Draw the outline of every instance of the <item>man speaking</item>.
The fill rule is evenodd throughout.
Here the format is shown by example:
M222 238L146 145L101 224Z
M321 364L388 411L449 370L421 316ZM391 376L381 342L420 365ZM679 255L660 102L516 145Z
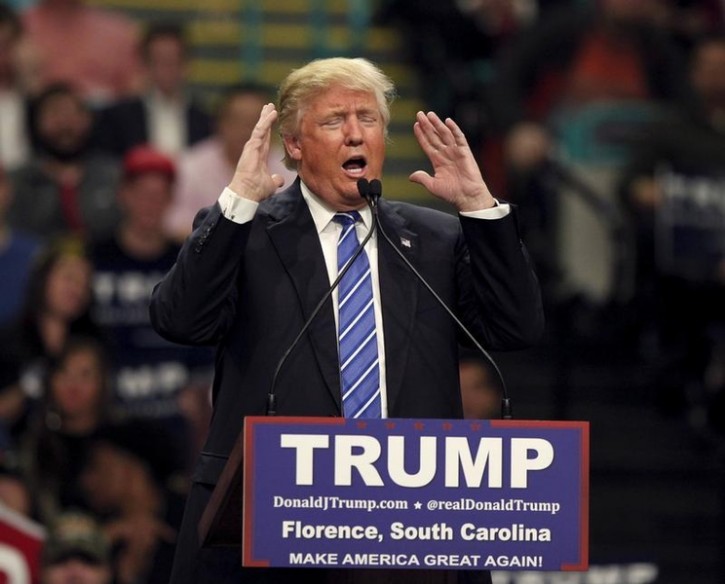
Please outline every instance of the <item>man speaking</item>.
M377 214L388 241L374 234L355 258L355 252L372 227L373 214L358 190L359 179L381 179L394 84L382 71L365 59L332 58L314 61L292 72L280 85L279 106L265 105L228 186L213 207L200 213L174 267L156 288L150 305L155 330L169 340L187 344L217 345L213 416L207 441L195 471L177 549L172 583L232 582L289 583L401 582L491 582L488 573L375 571L241 569L239 550L199 547L197 525L247 415L265 415L273 404L277 414L291 416L462 418L458 376L458 327L391 246L393 242L483 346L495 350L519 349L536 342L543 330L543 314L538 285L519 236L514 209L492 198L464 135L454 121L419 111L412 131L432 164L432 174L417 170L409 178L458 210L458 217L408 204L379 200ZM274 195L283 179L269 172L266 163L274 122L278 122L288 163L300 176L288 189ZM275 369L343 268L354 256L353 263L290 353L273 385Z

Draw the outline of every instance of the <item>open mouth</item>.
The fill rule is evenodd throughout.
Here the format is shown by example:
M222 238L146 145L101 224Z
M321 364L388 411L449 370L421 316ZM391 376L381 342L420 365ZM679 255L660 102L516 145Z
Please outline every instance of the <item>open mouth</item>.
M356 156L349 159L343 163L342 167L348 175L355 177L359 177L363 175L366 169L367 163L364 157L360 156Z

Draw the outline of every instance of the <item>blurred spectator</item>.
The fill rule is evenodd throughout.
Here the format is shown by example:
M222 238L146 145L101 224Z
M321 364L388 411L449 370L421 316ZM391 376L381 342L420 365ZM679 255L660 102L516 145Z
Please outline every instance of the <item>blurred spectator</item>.
M13 169L26 161L30 153L28 122L28 109L24 93L21 89L18 71L18 55L17 50L20 43L22 32L21 22L17 14L8 6L0 1L0 165L8 169Z
M658 20L660 24L678 44L684 51L689 52L701 38L721 31L725 21L725 7L721 0L663 0L661 4Z
M228 185L241 152L255 125L262 107L270 101L270 90L259 85L247 84L230 87L224 94L217 108L215 132L213 136L201 142L182 155L178 164L179 173L174 200L166 217L165 224L170 233L182 240L191 232L194 217L201 208L214 204L222 190ZM280 174L285 180L285 188L296 178L296 173L286 169L283 163L284 151L279 145L272 145L268 157L270 172Z
M706 37L693 51L690 62L690 82L696 93L696 102L692 108L672 110L666 119L652 126L646 136L640 142L634 157L623 173L623 192L627 206L635 215L640 235L640 270L651 277L654 259L654 211L662 201L663 194L657 178L657 171L665 166L686 172L711 175L720 173L725 166L725 37Z
M722 349L725 345L725 312L722 301L725 296L725 252L723 248L725 216L725 70L725 36L715 36L702 39L693 50L690 63L690 80L698 98L694 108L673 111L666 119L652 127L623 176L622 189L626 207L630 210L637 234L638 252L638 304L644 327L654 325L658 352L652 386L659 403L668 411L680 412L687 408L710 404L709 414L725 432L725 381L718 375L708 377L707 372L724 369Z
M0 419L17 432L21 430L28 407L27 398L36 399L40 397L49 361L60 354L68 338L76 334L100 337L100 333L90 317L91 283L91 265L84 252L82 243L76 240L64 239L53 244L39 256L29 277L24 306L17 324L0 332Z
M28 163L10 174L15 196L7 219L12 226L24 229L43 238L47 238L71 232L90 237L107 233L117 225L118 213L115 203L115 195L118 182L118 170L116 162L89 150L92 115L78 94L69 85L59 84L47 88L33 104L33 131L37 144L37 151Z
M60 354L53 362L49 369L46 387L39 406L34 411L28 428L21 440L21 462L35 497L39 516L43 522L47 522L65 508L85 506L80 486L80 473L85 464L90 443L109 418L110 371L104 349L97 340L87 337L71 337Z
M662 194L656 192L657 185L655 171L663 162L710 172L723 167L725 152L722 147L725 134L725 36L712 36L700 41L693 51L690 62L690 82L696 93L695 107L671 111L668 119L651 128L651 132L639 146L639 151L629 167L625 178L628 201L636 208L648 210L654 209Z
M462 352L459 362L459 371L461 394L463 405L464 419L496 419L501 417L502 395L500 384L490 364L479 354L468 351Z
M178 155L189 146L207 137L211 132L211 122L208 115L189 94L187 84L188 46L182 29L174 25L156 24L149 27L142 41L141 54L146 75L146 90L142 96L131 97L111 105L100 113L98 125L98 140L101 147L121 158L131 147L148 143L160 151L173 156Z
M43 549L41 584L110 584L113 580L110 565L110 547L105 535L91 515L73 511L68 511L59 516L52 525Z
M151 328L148 307L152 288L174 264L181 247L164 234L162 219L171 202L175 175L174 163L168 157L146 146L131 149L124 159L122 184L118 195L122 218L119 228L111 237L93 244L90 251L95 271L94 281L95 319L108 335L113 348L115 370L114 377L115 404L125 415L152 419L174 435L177 440L176 448L166 455L184 466L190 459L192 446L190 431L196 424L185 419L179 403L182 394L189 392L198 396L197 405L190 413L207 421L212 354L209 349L177 346L164 340Z
M58 82L68 83L78 88L83 98L97 106L138 90L140 74L136 48L138 39L136 25L121 15L103 9L86 5L85 0L38 0L37 4L24 11L22 17L28 39L37 52L40 63L40 73L43 87Z
M0 508L8 509L25 517L31 517L34 511L33 504L33 496L29 486L23 475L10 464L3 460L0 463Z
M539 18L542 11L547 11L571 0L548 0L544 2L533 0L438 0L434 2L420 2L416 0L384 0L374 16L377 23L396 24L403 33L409 61L416 69L420 78L421 92L427 106L443 117L452 116L461 123L469 141L476 142L482 120L481 104L482 94L491 79L493 62L498 52Z
M626 272L631 252L620 222L615 186L620 167L626 162L630 137L639 133L661 104L690 104L692 97L681 52L658 21L663 0L597 0L550 12L525 33L517 37L497 58L498 74L489 94L493 127L482 152L481 165L496 190L519 204L524 235L538 269L545 297L556 305L581 301L580 310L591 320L629 294L631 283ZM572 322L583 324L587 319L574 318ZM606 155L616 149L618 158ZM569 310L560 313L566 320Z
M4 283L0 291L0 329L6 327L17 318L20 309L28 275L30 271L33 259L39 248L39 243L35 238L12 229L6 222L6 215L12 200L11 185L1 165L0 167L0 282Z
M505 148L506 158L513 166L524 169L534 167L545 159L552 147L547 125L556 113L602 101L665 101L673 103L687 103L690 98L681 55L676 46L658 24L660 0L601 0L583 8L570 8L547 17L513 43L499 61L501 71L492 96L496 111L495 119L508 133Z
M166 584L169 578L174 547L173 542L183 511L183 499L172 486L175 482L174 469L167 454L170 447L167 436L157 426L136 420L125 424L108 427L97 437L82 479L86 494L95 512L105 518L104 529L118 551L114 558L114 569L118 584Z

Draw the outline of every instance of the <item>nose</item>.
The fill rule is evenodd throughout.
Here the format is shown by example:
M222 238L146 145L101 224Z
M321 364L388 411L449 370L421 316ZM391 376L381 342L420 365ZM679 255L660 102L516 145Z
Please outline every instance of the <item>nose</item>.
M362 144L363 139L362 128L358 119L354 116L349 116L344 125L345 133L345 144L351 146Z

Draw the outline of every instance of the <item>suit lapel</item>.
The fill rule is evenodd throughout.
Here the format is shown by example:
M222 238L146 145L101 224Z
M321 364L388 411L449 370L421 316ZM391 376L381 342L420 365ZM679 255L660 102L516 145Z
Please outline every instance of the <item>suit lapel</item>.
M318 236L308 207L301 195L299 184L297 182L285 192L275 196L272 204L266 229L278 256L295 288L303 317L308 319L321 299L329 288L329 280ZM328 390L341 412L337 346L337 339L331 301L327 301L309 327L308 333L318 365Z
M387 401L389 415L394 409L395 403L401 389L411 340L410 333L413 329L413 322L417 307L419 286L415 276L380 234L378 234L378 267L381 293L386 360ZM417 233L413 232L407 220L394 211L386 201L380 199L379 214L382 227L395 245L413 265L417 267L419 250Z

